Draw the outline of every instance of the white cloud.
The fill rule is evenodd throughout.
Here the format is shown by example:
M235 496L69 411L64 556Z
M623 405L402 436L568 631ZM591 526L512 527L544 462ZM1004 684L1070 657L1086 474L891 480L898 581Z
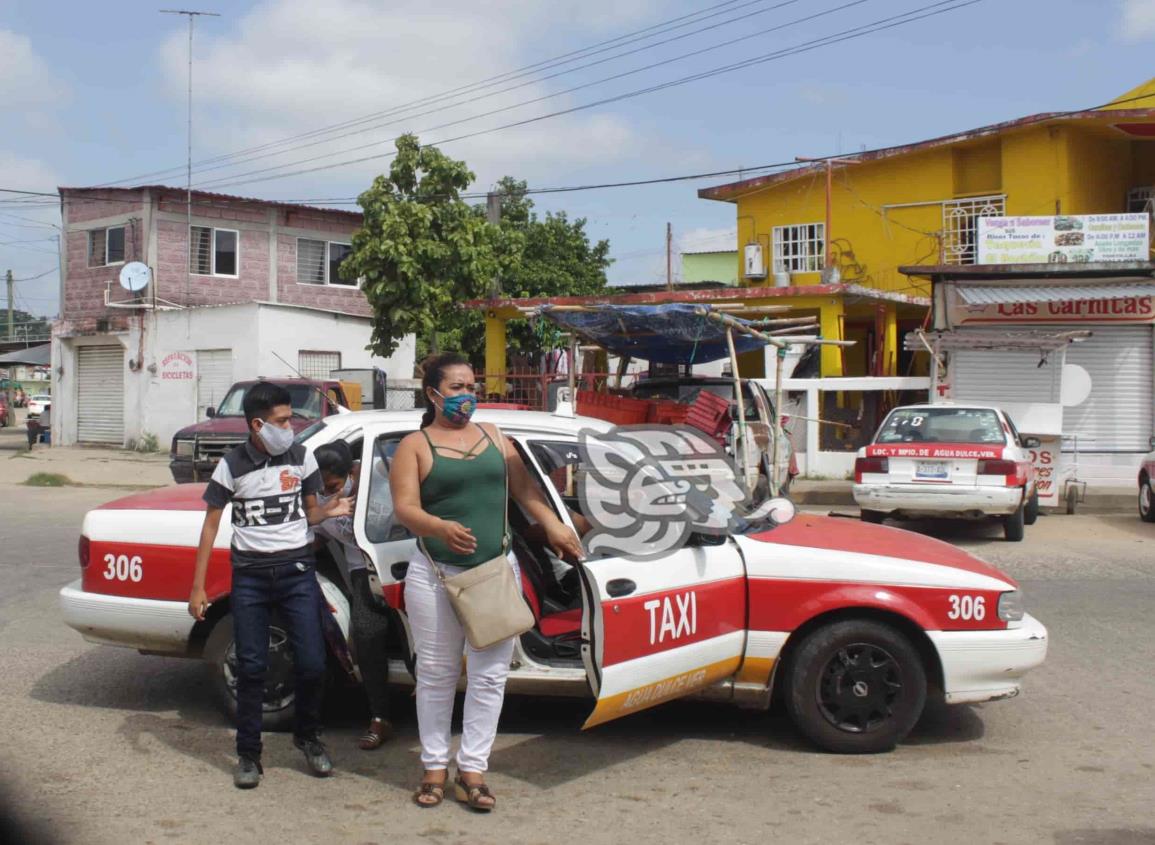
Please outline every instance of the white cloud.
M4 105L9 119L14 115L20 115L22 111L50 108L60 103L67 95L66 87L34 49L29 38L13 31L0 29L0 100Z
M502 0L481 4L467 0L401 0L387 5L369 0L331 0L320 7L312 0L265 0L220 35L227 18L198 21L195 78L200 157L273 141L416 101L536 62L552 53L540 44L557 42L558 29L566 33L563 44L581 46L661 16L657 0L589 0L575 8L571 20L557 20L557 4ZM554 182L561 168L653 158L655 146L621 116L591 110L447 144L447 153L467 161L483 186L508 173L537 182ZM391 138L405 131L419 131L423 141L433 142L575 105L593 97L593 89L572 99L564 96L433 131L431 127L546 95L573 82L568 76L544 84L518 76L500 87L530 83L495 97L468 94L382 118L377 129L201 176L201 181L341 151L340 155L298 165L301 169L392 151ZM161 48L162 67L174 99L184 98L187 39L178 31ZM294 179L294 185L362 184L389 165L389 158ZM283 181L266 181L236 190L271 194ZM415 114L451 104L455 107L423 115Z
M1132 43L1149 40L1155 37L1155 0L1122 0L1121 7L1121 19L1119 27L1120 37L1125 41Z
M733 250L737 249L737 230L733 227L710 228L702 227L686 231L678 237L678 248L680 252L699 252Z

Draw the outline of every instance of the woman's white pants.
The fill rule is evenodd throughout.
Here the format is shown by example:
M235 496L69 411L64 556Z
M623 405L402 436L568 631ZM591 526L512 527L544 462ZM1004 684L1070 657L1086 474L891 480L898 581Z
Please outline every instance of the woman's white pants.
M416 651L416 702L422 762L425 769L444 769L449 765L452 711L464 653L466 663L467 684L464 705L462 737L456 759L458 769L469 772L485 772L496 735L514 643L513 637L480 651L468 645L463 629L428 558L420 553L410 562L405 581L405 605ZM459 567L437 564L446 578L464 571ZM518 565L511 553L509 558L517 584L521 581Z

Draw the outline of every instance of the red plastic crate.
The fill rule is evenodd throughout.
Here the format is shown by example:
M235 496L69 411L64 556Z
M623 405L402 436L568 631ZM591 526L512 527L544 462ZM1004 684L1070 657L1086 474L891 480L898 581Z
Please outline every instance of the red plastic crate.
M685 420L686 424L696 428L722 442L725 434L731 425L730 414L730 403L725 399L703 389L699 393L695 400L689 407L689 411Z

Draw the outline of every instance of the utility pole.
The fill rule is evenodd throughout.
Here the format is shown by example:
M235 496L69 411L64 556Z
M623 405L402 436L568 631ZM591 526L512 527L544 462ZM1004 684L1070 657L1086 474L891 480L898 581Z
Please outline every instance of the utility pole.
M666 286L668 291L674 291L672 276L672 225L668 221L666 233L666 266L667 274Z
M796 156L795 160L799 162L821 162L825 164L825 174L826 178L825 191L825 205L824 246L824 268L827 272L833 268L832 225L832 172L834 164L850 164L859 163L859 159L851 157L831 157L820 159Z
M192 253L191 218L192 199L191 191L192 142L193 134L192 111L193 73L193 39L195 18L201 16L220 17L218 13L188 10L160 10L161 13L168 14L185 15L188 20L188 63L187 86L187 148L186 171L186 230L187 248L185 305L187 305L191 296L191 275Z
M12 340L14 336L14 281L12 272L9 268L6 275L7 293L7 339Z

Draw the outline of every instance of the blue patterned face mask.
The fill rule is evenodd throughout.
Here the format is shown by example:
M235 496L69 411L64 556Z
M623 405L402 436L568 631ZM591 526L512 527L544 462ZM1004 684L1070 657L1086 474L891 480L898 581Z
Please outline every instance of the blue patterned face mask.
M477 398L475 394L471 393L458 394L451 397L446 397L434 388L435 393L443 399L441 410L446 419L453 424L463 425L468 423L477 405Z

